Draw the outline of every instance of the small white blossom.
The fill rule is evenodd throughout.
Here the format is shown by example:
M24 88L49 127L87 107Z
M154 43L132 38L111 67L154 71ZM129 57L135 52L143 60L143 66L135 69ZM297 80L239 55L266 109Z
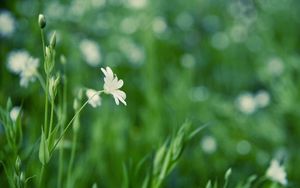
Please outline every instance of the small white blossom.
M127 2L128 4L126 5L133 9L140 9L144 8L147 4L147 0L127 0Z
M284 68L284 64L283 62L280 58L276 57L272 57L267 63L267 70L271 75L275 76L279 76L283 73L285 66Z
M10 112L10 117L13 122L15 122L19 116L21 109L20 107L16 106L17 107L13 107Z
M227 48L229 46L230 42L228 35L224 32L218 32L214 34L211 39L211 45L215 48L219 50L223 50Z
M20 84L23 87L27 87L29 82L34 82L36 78L37 73L37 69L39 65L39 60L36 58L29 58L28 61L26 61L25 67L21 73L20 74L21 77Z
M189 54L184 54L181 58L181 65L186 68L193 68L195 66L196 62L195 57L193 55Z
M244 155L248 154L250 152L251 148L251 144L246 140L242 140L238 142L236 146L236 150L239 154Z
M287 184L286 173L283 166L281 166L277 160L273 159L269 167L266 172L266 177L275 182L277 182L283 185L285 185Z
M15 27L15 21L11 14L7 11L2 11L0 14L0 36L8 37L8 36L12 35L13 31L14 33Z
M84 58L89 65L95 67L99 65L101 61L102 57L100 53L100 49L97 43L91 40L85 39L80 42L79 47Z
M86 93L86 97L87 96L89 100L88 103L94 108L95 108L101 105L101 99L99 93L95 90L91 89L87 89Z
M104 91L105 93L113 95L115 101L118 106L120 101L125 105L127 105L125 101L126 97L126 93L123 91L119 90L123 85L123 80L118 80L117 76L115 75L111 69L112 68L106 67L106 69L102 68L101 69L104 75L105 75L104 80Z
M258 92L255 96L255 100L257 107L262 108L263 108L269 105L270 101L270 96L268 92L264 90L262 90Z
M29 82L31 82L35 81L37 72L37 69L39 65L39 60L36 58L31 57L28 52L22 50L20 51L15 51L10 53L8 57L8 62L7 66L10 71L14 73L19 75L21 77L20 81L20 85L23 87L27 87Z
M236 103L238 108L241 112L242 112L246 114L251 114L255 112L257 107L256 104L256 102L252 94L250 93L245 93L238 96Z
M154 19L152 23L152 29L155 33L160 34L166 31L167 30L167 26L166 22L163 17L158 17L154 18Z
M204 152L208 154L211 154L215 152L217 148L217 143L214 137L210 136L205 136L201 141L201 146Z
M20 50L22 51L15 51L11 52L8 56L8 62L7 66L10 71L17 74L21 73L25 68L26 60L27 62L30 57L29 53L26 51Z
M136 64L136 65L139 64L143 63L143 62L145 58L145 53L143 47L135 43L131 40L127 38L125 38L119 41L119 48L124 54L130 62Z

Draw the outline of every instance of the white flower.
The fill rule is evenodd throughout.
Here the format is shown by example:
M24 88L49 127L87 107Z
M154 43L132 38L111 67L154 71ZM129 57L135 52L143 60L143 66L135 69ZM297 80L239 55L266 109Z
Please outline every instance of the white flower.
M25 68L26 60L27 62L30 57L29 53L26 51L22 50L20 51L14 51L9 54L8 58L8 62L7 66L10 71L17 74L21 73Z
M166 31L167 29L167 25L165 20L163 20L165 19L161 17L158 17L154 18L154 19L152 23L152 29L155 33L160 34Z
M101 56L99 47L97 43L93 41L86 39L85 39L81 41L79 47L84 58L89 65L95 67L99 65L102 58Z
M25 67L20 74L21 77L20 84L23 87L27 87L29 82L31 82L35 81L37 72L37 69L39 65L39 60L36 58L32 58L31 56L26 62Z
M0 13L0 35L6 37L10 36L14 31L15 29L15 21L14 19L9 12L5 11L4 11Z
M136 44L131 40L127 38L123 38L125 39L120 40L119 44L119 48L124 54L131 63L138 64L143 62L145 58L145 53L142 47Z
M252 94L250 93L243 93L245 94L241 94L237 99L236 104L237 102L237 107L238 107L240 111L246 114L251 114L256 111L257 105L256 107L256 102Z
M10 117L13 122L15 122L17 119L20 113L21 108L17 106L15 107L13 107L10 112Z
M263 108L269 105L270 101L270 96L268 92L264 90L260 90L255 96L254 98L256 103L257 107Z
M19 74L20 78L21 76L20 85L23 87L27 87L29 82L31 82L35 81L37 72L37 69L39 65L39 60L36 58L31 57L28 52L24 51L14 51L9 54L8 60L8 64L7 66L10 71L16 74Z
M214 137L210 136L206 136L202 139L201 144L201 146L204 152L208 154L211 154L215 152L217 148L217 143Z
M123 85L123 80L118 80L117 76L113 74L113 72L110 67L106 67L106 71L104 68L101 68L102 71L105 76L104 81L104 91L105 93L113 95L114 98L117 105L119 105L119 101L120 101L125 105L127 105L125 101L126 97L126 93L120 90L119 90Z
M286 173L283 166L280 166L279 162L277 160L273 159L271 162L270 166L269 167L266 172L266 177L275 182L277 182L283 185L285 185L287 184Z
M284 62L278 57L272 57L267 63L267 70L271 75L276 76L280 76L283 72L285 67L284 66Z
M127 0L127 4L126 2L127 6L129 6L131 8L136 9L140 9L144 8L147 4L147 0Z
M96 107L101 105L101 99L99 93L95 90L91 89L87 89L86 94L86 95L89 99L88 103L94 108L96 108Z

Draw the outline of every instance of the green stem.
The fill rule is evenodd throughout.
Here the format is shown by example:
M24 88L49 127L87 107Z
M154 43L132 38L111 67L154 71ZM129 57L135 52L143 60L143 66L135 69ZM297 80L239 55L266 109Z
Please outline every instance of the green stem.
M46 136L47 138L47 134L48 130L47 132L48 127L47 123L48 115L48 87L49 83L48 79L49 75L47 73L46 76L46 87L44 87L45 91L45 112L44 119L45 117L44 122L44 130L46 130ZM46 59L45 47L45 43L43 29L39 30L41 31L41 35L42 43L43 52L44 60ZM38 77L41 83L44 83L42 82L41 81L42 80L41 76L38 76Z
M61 135L60 136L57 140L50 152L50 156L52 154L54 150L57 146L60 141L68 129L72 124L75 119L80 113L83 109L93 97L102 93L104 91L102 90L97 92L87 100L81 107L74 115L70 121L64 129Z
M47 125L48 121L48 89L46 89L45 98L45 113L44 117L45 117L44 121L44 125L45 135L47 139L48 137L47 132L48 134L48 123ZM47 75L46 84L46 88L50 87L49 86L49 82L48 77Z
M45 48L45 43L44 36L43 29L41 29L41 35L43 48L43 52L44 58L46 57Z
M76 133L79 131L75 131L77 132L74 132L73 140L72 141L72 145L71 156L68 168L67 181L67 187L70 187L71 184L70 183L71 173L74 161L75 155L77 144L77 138L78 134Z
M51 108L50 121L50 125L48 126L50 126L48 135L50 136L51 134L52 129L53 125L53 120L54 106L54 99L52 99L51 102Z
M42 165L39 179L39 187L44 187L42 185L43 179L45 168L45 167L46 166Z
M63 147L60 147L59 152L59 161L58 176L57 187L60 188L62 187L63 169L63 157L64 153L63 151ZM63 143L63 140L62 141Z
M63 125L65 124L67 111L67 82L65 76L64 79L63 92L62 110L62 114L60 126L60 130L61 134L63 133L63 129L64 129ZM63 169L64 160L63 162L64 151L63 147L60 147L59 150L59 162L58 167L59 165L58 172L57 187L60 188L62 187ZM62 141L63 143L63 140Z

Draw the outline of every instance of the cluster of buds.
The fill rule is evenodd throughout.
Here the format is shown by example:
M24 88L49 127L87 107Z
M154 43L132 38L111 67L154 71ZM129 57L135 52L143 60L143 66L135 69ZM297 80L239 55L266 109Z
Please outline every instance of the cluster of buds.
M50 43L49 45L45 47L45 59L44 68L47 75L50 75L54 67L55 58L55 54L56 38L56 32L54 32L51 37L50 39ZM46 25L46 20L44 15L42 14L40 14L38 20L39 25L41 29L44 29Z
M14 178L15 186L18 187L23 187L25 184L26 179L25 175L23 171L21 171L21 160L19 156L17 156L15 163L15 167Z
M60 76L58 73L56 76L52 76L55 63L55 56L56 36L56 32L54 32L51 37L50 40L49 45L45 46L43 43L45 61L44 62L44 68L47 78L46 78L49 84L46 86L48 86L47 91L49 94L49 98L53 103L57 94L58 87L60 80ZM47 128L45 133L43 129L40 143L39 152L39 159L42 164L45 165L49 162L50 158L50 151L49 149L51 144L51 138L49 137L50 133L48 133ZM38 23L41 29L42 33L42 39L43 37L43 29L45 28L46 24L46 20L44 15L40 14L38 18Z
M54 101L55 98L57 94L57 91L58 85L60 81L60 76L58 73L56 77L54 77L54 76L50 78L49 83L49 93L50 99Z

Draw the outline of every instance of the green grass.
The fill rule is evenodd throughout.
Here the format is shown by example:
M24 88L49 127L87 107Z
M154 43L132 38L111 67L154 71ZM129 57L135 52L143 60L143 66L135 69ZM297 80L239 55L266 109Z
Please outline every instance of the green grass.
M259 187L281 187L266 177L266 173L272 159L278 159L287 174L288 187L299 187L300 166L298 143L300 132L299 125L299 59L299 2L295 0L201 1L146 1L145 5L132 1L105 0L87 0L84 4L77 0L42 1L6 1L1 4L0 15L7 10L14 20L14 32L8 35L3 34L3 28L0 21L0 187L152 187L192 187L234 187L238 188ZM104 84L101 68L109 66L124 83L121 89L125 92L127 105L116 105L113 96L101 93L101 106L94 108L87 104L86 90L90 88L101 92ZM12 72L8 67L10 55L19 50L25 50L31 56L39 59L38 74L34 82L28 81L28 88L20 85L21 74ZM14 106L21 106L21 113L15 121L9 115ZM41 29L38 22L39 13L44 13L47 22L46 27ZM56 42L54 43L54 31L56 31ZM226 169L231 169L231 173L226 173Z

